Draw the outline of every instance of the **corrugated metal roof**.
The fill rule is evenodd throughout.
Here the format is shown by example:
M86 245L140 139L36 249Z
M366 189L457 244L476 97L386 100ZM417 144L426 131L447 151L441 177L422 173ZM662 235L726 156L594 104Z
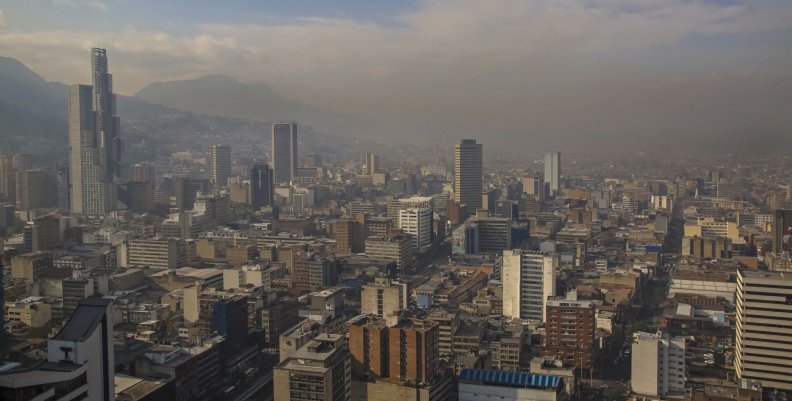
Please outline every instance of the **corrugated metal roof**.
M462 380L479 382L486 384L508 386L515 386L541 388L558 388L561 380L560 376L527 373L521 372L510 372L494 370L472 369L463 369L459 377Z

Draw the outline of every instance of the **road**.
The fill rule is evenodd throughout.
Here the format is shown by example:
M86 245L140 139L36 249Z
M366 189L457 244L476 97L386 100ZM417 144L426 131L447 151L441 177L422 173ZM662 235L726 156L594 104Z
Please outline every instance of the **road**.
M260 377L256 380L249 384L245 385L245 390L234 397L233 397L232 401L244 401L252 397L261 389L272 382L272 371L270 371L264 375Z

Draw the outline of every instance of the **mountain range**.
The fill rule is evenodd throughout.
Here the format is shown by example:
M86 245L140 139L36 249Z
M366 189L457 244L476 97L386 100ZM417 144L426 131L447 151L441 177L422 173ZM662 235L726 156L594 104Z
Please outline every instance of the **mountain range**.
M121 116L123 137L127 159L133 161L151 159L153 155L167 157L171 152L181 150L205 151L209 143L233 143L235 147L263 157L269 144L269 121L282 120L299 120L301 124L301 152L350 152L354 149L375 147L374 143L347 138L325 135L315 131L309 123L313 117L327 118L332 115L284 98L263 84L244 84L229 76L210 75L198 79L186 81L154 82L132 97L117 95L117 112ZM40 165L50 166L54 163L65 162L68 147L67 118L68 85L47 81L16 59L0 56L0 151L32 153Z

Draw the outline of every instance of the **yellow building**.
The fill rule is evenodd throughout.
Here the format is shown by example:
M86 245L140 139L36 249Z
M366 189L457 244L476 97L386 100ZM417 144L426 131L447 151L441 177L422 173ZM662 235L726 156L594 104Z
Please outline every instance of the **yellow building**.
M700 217L694 222L686 223L684 226L684 237L702 237L706 238L721 237L727 238L734 242L739 242L740 240L739 231L736 222L728 222L716 221L710 217Z

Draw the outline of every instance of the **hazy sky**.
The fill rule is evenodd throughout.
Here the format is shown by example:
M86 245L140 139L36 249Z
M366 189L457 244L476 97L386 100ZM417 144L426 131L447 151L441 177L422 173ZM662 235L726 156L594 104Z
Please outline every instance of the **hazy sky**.
M588 147L669 145L667 138L694 145L758 138L792 140L792 0L504 0L348 1L312 0L266 1L0 0L0 54L18 58L47 79L69 83L89 82L88 48L99 45L108 49L117 92L130 95L152 81L193 78L209 73L226 73L248 82L264 82L288 98L357 117L366 123L351 125L350 134L445 140L471 136L500 147L514 142L540 151L552 147Z

